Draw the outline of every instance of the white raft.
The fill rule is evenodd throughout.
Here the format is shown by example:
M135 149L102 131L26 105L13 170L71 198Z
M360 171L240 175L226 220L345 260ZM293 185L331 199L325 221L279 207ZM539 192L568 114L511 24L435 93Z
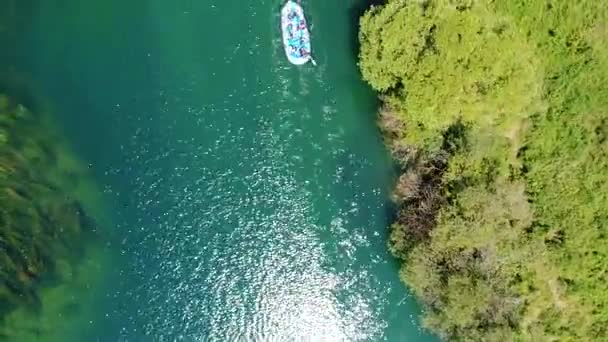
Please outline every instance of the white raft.
M302 7L294 1L288 0L281 10L281 21L282 35L285 52L288 59L292 64L298 65L302 65L310 61L314 65L317 65L311 55L311 47L310 36Z

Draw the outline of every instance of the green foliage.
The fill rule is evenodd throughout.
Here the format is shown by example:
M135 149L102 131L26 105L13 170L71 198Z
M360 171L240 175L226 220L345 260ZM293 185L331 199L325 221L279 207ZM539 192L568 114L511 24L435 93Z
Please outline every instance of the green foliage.
M389 112L382 114L382 128L391 127L390 147L396 155L408 151L432 155L449 153L449 160L439 182L431 182L445 201L425 224L426 238L411 233L410 223L402 218L392 228L390 249L403 260L402 277L426 306L425 324L446 339L468 341L583 341L608 340L608 182L608 8L600 1L576 1L515 0L509 1L393 0L383 7L375 7L362 18L360 66L364 78L381 93ZM421 204L397 191L410 213ZM416 164L407 163L403 181L416 169ZM452 131L458 122L460 130Z
M474 6L462 11L462 6L441 1L426 1L421 3L410 1L393 1L381 10L377 9L370 11L362 18L360 39L362 43L360 66L364 77L375 89L386 93L385 101L398 111L409 125L406 137L409 143L418 144L424 143L430 147L437 147L439 134L453 123L460 119L481 128L490 125L508 126L518 119L542 110L542 69L533 48L509 18L495 14L484 6Z

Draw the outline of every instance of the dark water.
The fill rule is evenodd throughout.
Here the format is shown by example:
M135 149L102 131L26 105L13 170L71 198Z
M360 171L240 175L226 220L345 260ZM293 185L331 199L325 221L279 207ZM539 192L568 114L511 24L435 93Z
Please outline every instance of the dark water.
M23 10L15 62L51 100L75 149L88 162L104 192L110 224L105 253L113 253L111 261L105 261L103 281L95 283L97 299L86 302L66 339L98 341L270 341L289 340L342 341L428 341L435 340L419 331L417 320L419 310L398 279L397 264L386 251L386 227L390 219L391 165L374 123L375 95L361 82L356 65L356 16L365 5L358 1L303 1L311 27L313 50L319 66L293 67L286 62L280 41L279 20L280 1L108 0L104 1L41 1Z

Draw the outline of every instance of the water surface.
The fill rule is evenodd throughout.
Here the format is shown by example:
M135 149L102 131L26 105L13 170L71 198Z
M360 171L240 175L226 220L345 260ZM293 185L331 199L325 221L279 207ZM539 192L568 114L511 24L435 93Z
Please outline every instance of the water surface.
M397 277L398 265L385 248L391 209L387 198L393 176L391 164L375 126L375 95L361 82L356 65L356 16L363 5L358 1L304 1L318 67L289 65L283 55L279 29L280 1L108 0L104 1L36 1L27 12L27 27L19 40L18 67L30 74L33 82L49 96L74 147L89 163L110 205L107 248L116 260L106 270L105 281L97 284L103 299L85 308L73 340L110 341L219 341L238 340L268 341L305 339L319 341L432 341L431 337L418 330L419 309Z

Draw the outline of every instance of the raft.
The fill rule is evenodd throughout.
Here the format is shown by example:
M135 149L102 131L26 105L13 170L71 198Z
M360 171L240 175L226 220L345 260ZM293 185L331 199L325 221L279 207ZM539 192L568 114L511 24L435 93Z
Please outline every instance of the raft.
M290 63L297 65L302 65L310 61L315 65L317 65L311 55L311 47L310 36L302 7L294 1L288 0L281 10L281 23L283 42L286 55Z

